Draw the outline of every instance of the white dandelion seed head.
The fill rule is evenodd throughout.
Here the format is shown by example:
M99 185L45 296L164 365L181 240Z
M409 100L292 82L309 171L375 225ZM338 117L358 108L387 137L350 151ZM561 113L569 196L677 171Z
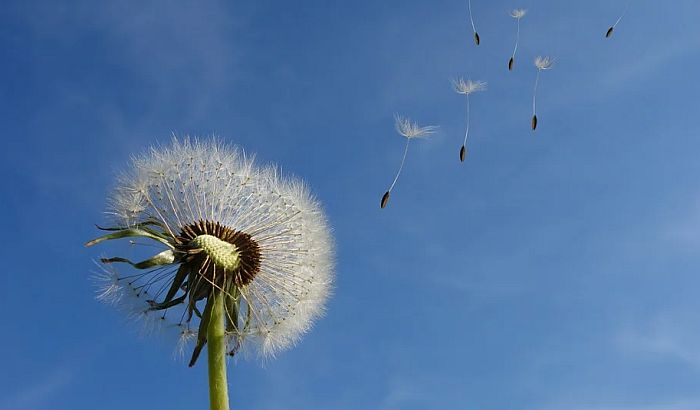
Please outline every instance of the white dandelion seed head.
M240 149L214 140L186 140L173 139L172 144L152 148L145 154L132 159L132 168L121 176L109 200L109 214L118 226L138 228L151 221L161 227L164 235L176 242L182 237L183 227L208 221L247 235L258 248L254 277L236 286L240 309L235 319L237 326L227 328L227 339L232 350L253 351L263 358L294 345L321 315L332 288L333 272L333 240L323 211L304 183L296 178L282 177L274 166L259 166ZM197 316L183 307L188 300L177 306L154 310L154 301L161 299L172 283L178 269L178 262L135 275L120 276L109 266L98 279L102 282L97 298L124 308L131 317L144 320L151 325L165 326L179 332L178 346L182 349L197 337ZM414 128L405 129L408 134L419 137L431 130ZM183 286L177 295L188 290ZM236 314L226 311L229 318Z
M535 59L534 64L538 70L546 70L552 68L555 59L548 56L537 56Z
M481 81L473 81L469 79L465 81L462 77L452 81L453 87L456 93L467 95L477 92L485 91L487 88L487 82Z
M401 135L409 139L418 138L423 138L435 133L438 127L436 126L425 126L421 127L416 123L412 121L408 118L395 114L395 127L397 132Z
M519 19L523 18L526 15L527 11L526 9L514 9L509 12L509 13L512 18Z

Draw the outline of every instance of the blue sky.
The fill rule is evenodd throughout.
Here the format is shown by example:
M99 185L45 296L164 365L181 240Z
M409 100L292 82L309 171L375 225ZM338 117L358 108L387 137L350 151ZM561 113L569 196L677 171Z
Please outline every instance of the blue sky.
M104 221L105 198L129 156L175 135L218 135L306 180L325 206L337 239L337 282L327 314L296 348L263 365L256 361L236 361L229 370L233 409L459 409L680 410L700 408L700 277L700 177L697 67L700 63L700 5L695 1L635 2L611 39L602 38L627 1L473 1L474 18L483 43L474 46L464 1L93 2L9 1L0 11L0 120L3 130L0 164L5 240L0 301L5 318L0 349L4 354L0 379L0 409L49 409L200 408L207 404L206 369L173 359L173 341L143 336L115 310L96 301L89 277L100 251L81 246L96 234L93 224ZM403 141L393 130L393 113L403 113L424 124L440 124L439 134L411 145L406 166L386 210L377 206L399 163ZM449 78L460 76L489 81L489 91L473 96L470 153L464 165L457 160L464 126L464 99L450 90ZM537 133L528 130L535 55L555 55L556 67L541 76ZM506 12L513 7L527 8L514 72L506 70L516 26Z

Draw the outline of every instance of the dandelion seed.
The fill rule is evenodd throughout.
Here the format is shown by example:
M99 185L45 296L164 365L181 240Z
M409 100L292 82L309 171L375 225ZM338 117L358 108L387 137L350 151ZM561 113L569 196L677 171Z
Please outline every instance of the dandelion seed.
M427 137L435 132L438 127L434 126L427 126L421 127L407 118L395 115L395 127L398 134L406 138L406 142L400 166L396 175L388 190L383 194L380 204L380 208L385 208L389 200L391 192L397 182L403 168L407 154L409 144L412 139Z
M609 27L609 28L606 32L605 36L606 38L610 38L613 34L614 30L626 14L631 4L631 0L628 0L624 9L622 13L617 19L613 25Z
M472 13L471 0L468 0L468 4L469 16L471 24L473 31L475 44L478 46L480 43L480 37L475 27L475 23L474 22Z
M535 82L533 94L533 104L532 102L533 113L531 125L533 132L537 127L538 120L536 113L536 101L539 79L541 71L551 69L554 63L554 59L547 56L543 57L538 55L535 60L534 64L537 69L536 81Z
M482 81L473 81L469 80L465 81L462 77L456 80L452 80L454 90L459 94L466 95L467 99L466 112L466 129L464 139L459 154L460 160L462 163L465 159L467 151L466 146L470 128L470 96L472 93L485 91L487 87L487 83Z
M510 11L510 16L515 19L516 19L517 23L516 39L514 48L511 56L508 63L508 67L509 71L512 70L514 64L514 60L518 47L519 43L520 21L526 14L526 9L514 9Z
M203 347L208 344L208 355L212 409L228 409L224 354L251 349L264 359L296 343L322 313L332 282L332 242L324 214L303 183L295 179L282 178L274 167L258 167L237 148L215 141L192 141L186 139L167 146L153 148L146 154L133 160L132 167L119 181L110 199L109 212L116 227L103 229L109 233L85 244L90 246L112 239L139 238L159 244L163 250L145 261L135 262L120 257L102 258L103 271L97 278L102 284L98 292L98 299L118 306L134 317L178 333L178 347L183 350L192 340L194 345L189 364L194 365ZM131 265L137 272L123 275L114 268L118 264Z

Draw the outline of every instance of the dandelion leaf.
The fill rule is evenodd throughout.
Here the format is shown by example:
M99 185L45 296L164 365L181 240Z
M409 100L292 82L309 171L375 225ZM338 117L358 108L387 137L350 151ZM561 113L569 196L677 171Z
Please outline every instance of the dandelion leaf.
M171 264L175 262L174 254L172 250L167 250L158 254L153 257L143 261L135 263L125 258L118 257L108 258L102 258L101 262L106 264L118 262L119 263L126 263L132 266L137 269L147 269L158 266L167 265Z
M197 343L193 351L191 359L188 365L190 367L194 366L203 348L207 341L207 331L209 323L211 319L211 313L213 309L214 302L213 291L209 297L204 311L201 318L200 325L198 331L198 336Z
M134 228L129 228L116 231L113 233L101 236L90 241L85 244L86 248L104 241L129 237L146 237L163 243L172 248L172 246L165 237L153 230Z
M167 293L163 302L166 303L173 299L178 290L182 287L186 278L189 273L188 267L184 264L179 268Z

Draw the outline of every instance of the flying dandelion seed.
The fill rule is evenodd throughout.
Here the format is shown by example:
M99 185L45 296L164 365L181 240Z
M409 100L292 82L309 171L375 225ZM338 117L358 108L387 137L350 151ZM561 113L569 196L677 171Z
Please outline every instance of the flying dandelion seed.
M510 59L508 63L508 71L512 70L514 64L514 60L518 47L519 43L520 21L526 14L526 9L514 9L510 11L510 16L515 19L516 19L517 23L516 39L514 48Z
M179 349L183 350L190 340L195 344L188 365L193 366L204 346L208 345L211 409L228 410L225 356L250 349L265 359L296 343L322 313L332 282L332 240L323 212L301 181L282 177L274 167L259 167L239 149L216 141L192 141L185 139L164 147L156 147L132 161L132 169L121 177L110 198L109 214L116 226L112 228L99 228L110 232L85 244L90 246L109 240L134 237L151 240L163 250L146 260L137 263L121 257L102 258L103 270L97 279L102 283L97 299L116 305L136 317L179 332ZM117 263L130 265L139 271L125 275L114 269Z
M382 197L380 204L380 208L385 208L389 200L391 192L397 182L403 168L407 154L410 141L416 138L424 138L434 133L438 127L434 126L428 126L420 127L414 122L407 118L395 115L395 126L397 133L406 138L405 147L400 166L394 179L389 188Z
M487 87L487 83L482 81L473 81L469 80L465 81L462 77L452 81L454 90L459 94L466 95L467 99L466 112L466 129L463 143L460 149L459 156L462 163L465 159L467 152L466 146L470 128L470 95L476 92L485 91Z
M475 44L478 46L480 43L480 37L475 27L475 23L474 22L472 13L471 0L468 0L468 4L469 16L471 24L473 31Z
M631 4L631 0L629 0L626 4L626 5L621 15L620 15L612 26L610 26L605 35L606 38L610 38L613 34L614 30L626 14Z
M536 101L539 79L541 71L551 69L554 63L554 59L547 56L543 57L541 56L537 56L534 63L537 69L537 73L535 82L534 87L532 109L533 107L533 113L531 126L533 131L536 129L538 121L536 113Z

